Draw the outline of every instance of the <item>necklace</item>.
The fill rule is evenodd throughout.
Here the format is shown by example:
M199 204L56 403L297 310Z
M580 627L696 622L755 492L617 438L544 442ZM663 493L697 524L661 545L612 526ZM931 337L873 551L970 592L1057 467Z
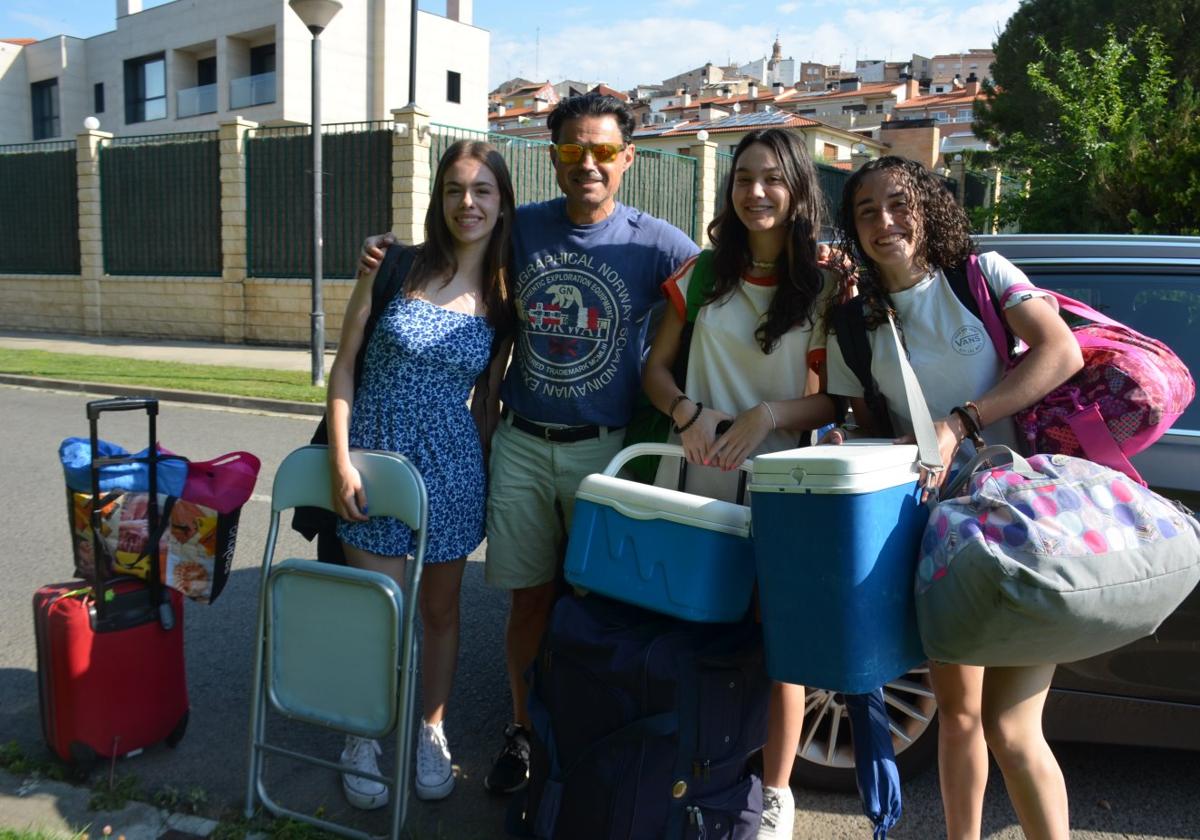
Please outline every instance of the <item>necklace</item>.
M752 260L751 263L752 268L760 270L770 270L776 268L776 261L764 261Z

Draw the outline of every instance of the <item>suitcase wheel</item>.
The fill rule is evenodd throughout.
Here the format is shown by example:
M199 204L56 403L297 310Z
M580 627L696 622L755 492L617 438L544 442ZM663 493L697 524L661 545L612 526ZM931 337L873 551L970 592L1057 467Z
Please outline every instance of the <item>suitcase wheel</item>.
M165 740L165 743L172 748L176 747L183 737L186 731L187 725L189 720L190 710L185 711L175 727Z
M77 780L86 780L90 775L97 761L97 755L94 749L87 745L79 742L71 742L69 749L69 767L71 775Z

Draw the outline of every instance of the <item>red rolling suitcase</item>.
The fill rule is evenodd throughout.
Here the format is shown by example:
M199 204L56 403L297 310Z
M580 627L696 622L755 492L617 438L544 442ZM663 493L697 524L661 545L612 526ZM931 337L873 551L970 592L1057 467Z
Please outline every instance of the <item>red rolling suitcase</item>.
M40 710L45 741L59 757L85 771L94 758L124 755L163 740L173 747L182 737L189 719L183 644L183 603L180 594L161 585L157 540L150 540L152 570L148 581L108 577L107 550L98 536L93 539L95 580L53 584L40 588L33 599L38 662ZM120 398L90 402L87 406L93 454L97 452L97 424L99 415L105 411L145 409L149 419L150 441L149 493L151 534L155 534L158 521L155 431L157 400ZM100 498L99 468L107 464L127 462L130 458L112 459L92 457L92 498ZM100 505L92 506L93 535L100 534Z

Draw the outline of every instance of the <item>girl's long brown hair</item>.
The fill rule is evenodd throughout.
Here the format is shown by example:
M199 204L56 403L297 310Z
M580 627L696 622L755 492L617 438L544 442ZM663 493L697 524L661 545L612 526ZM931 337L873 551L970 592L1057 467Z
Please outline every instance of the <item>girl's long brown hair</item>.
M443 285L449 283L458 267L455 255L455 241L445 220L442 198L448 169L461 159L472 158L484 164L495 178L500 193L500 213L489 239L484 259L483 297L488 321L496 331L498 337L511 331L515 323L515 310L509 263L511 233L515 212L515 196L508 168L502 156L490 143L474 140L460 140L451 145L440 159L434 181L429 206L425 220L425 243L418 248L417 258L406 282L405 292L410 295L423 289L436 278L444 278Z
M730 172L723 190L723 207L708 228L709 239L714 243L714 286L708 302L720 300L733 293L751 262L748 233L733 207L732 193L738 162L742 154L754 144L761 143L770 149L778 160L789 195L789 225L784 249L777 263L777 285L765 318L756 331L756 337L764 353L770 353L777 347L782 336L797 325L813 318L815 304L824 283L817 261L817 239L824 217L824 203L814 167L799 136L778 127L749 132L736 147Z

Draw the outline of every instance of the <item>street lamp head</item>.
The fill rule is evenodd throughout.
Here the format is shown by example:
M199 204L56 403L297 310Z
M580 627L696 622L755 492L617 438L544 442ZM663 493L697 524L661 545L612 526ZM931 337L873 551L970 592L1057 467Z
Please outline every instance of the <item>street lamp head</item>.
M319 35L328 25L334 17L342 8L342 3L337 0L289 0L289 5L315 37Z
M84 128L89 131L94 131L100 129L100 121L94 116L87 116L83 122Z
M705 142L709 139L709 134L706 129L702 129L697 132L696 137L699 142Z

